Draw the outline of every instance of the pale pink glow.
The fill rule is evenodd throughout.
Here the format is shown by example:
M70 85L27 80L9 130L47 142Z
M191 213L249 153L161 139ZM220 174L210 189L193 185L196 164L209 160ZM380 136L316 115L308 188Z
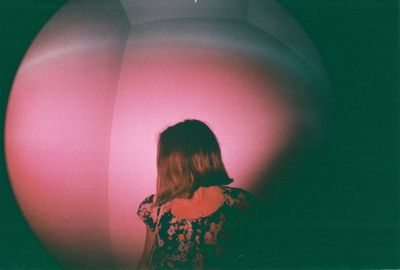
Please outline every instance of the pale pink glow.
M111 252L108 234L108 221L107 176L111 118L115 92L113 90L117 81L119 58L99 52L83 51L60 61L49 61L42 65L29 69L21 69L14 85L8 108L6 134L6 146L8 166L14 190L22 210L41 239L55 252L66 249L71 251L69 257L80 256L104 256ZM107 66L107 69L95 69L97 65ZM78 68L82 72L75 72ZM95 245L99 249L92 249Z
M7 123L7 150L11 179L25 179L12 182L16 194L25 194L18 198L21 206L34 229L53 252L62 257L66 249L69 257L79 257L86 253L90 257L112 253L115 261L123 265L134 265L141 253L145 230L144 226L136 216L136 207L145 196L155 192L156 166L156 135L169 125L188 118L197 118L209 124L215 132L221 144L224 162L230 175L235 179L235 186L251 189L266 166L287 142L292 121L292 109L286 104L285 97L279 94L279 88L256 63L235 56L219 56L217 52L208 51L182 54L179 49L167 48L161 52L150 48L128 46L125 50L124 61L119 69L117 60L113 63L100 52L86 51L65 57L62 61L52 60L43 65L22 69L14 86L9 105ZM96 69L96 65L107 66L107 69Z
M127 264L133 264L141 254L142 246L144 242L145 228L139 219L135 217L135 208L145 196L155 192L156 182L156 135L169 125L185 119L194 118L202 120L211 126L220 140L224 159L229 173L237 181L233 184L250 190L270 161L282 149L287 142L292 121L290 108L285 102L284 96L278 95L279 85L272 84L265 73L256 71L262 67L234 56L219 56L217 52L207 51L191 53L187 50L176 48L165 48L157 50L148 46L142 47L131 45L126 48L115 104L111 138L109 178L110 228L114 254L121 261L127 260ZM135 233L126 234L134 228Z
M135 265L142 252L146 228L136 215L137 206L147 196L155 192L156 182L156 146L158 133L179 121L194 118L206 122L214 131L221 145L223 159L230 176L236 180L232 185L253 191L278 155L295 136L299 119L306 116L293 101L293 81L284 74L277 78L276 70L285 73L285 64L273 70L280 55L271 56L278 48L275 42L263 57L257 58L255 53L265 51L263 46L254 49L243 40L238 47L228 46L231 41L218 33L220 29L229 29L228 38L235 38L235 26L229 20L212 29L210 21L203 25L205 38L189 31L198 26L193 21L179 30L171 23L167 34L160 23L134 29L123 15L127 10L130 21L136 8L146 6L146 2L122 1L127 7L124 12L119 1L100 1L95 5L90 1L70 1L41 32L26 55L16 77L8 104L5 138L7 165L13 189L21 209L35 232L48 249L66 266L95 268L116 266L130 267ZM271 30L279 40L291 39L272 26ZM201 12L208 14L214 7L208 1ZM303 51L308 42L298 42L295 52ZM154 11L150 8L146 12L143 20L150 21ZM221 10L231 6L229 1L221 1ZM287 70L301 67L289 61ZM253 5L249 12L260 17ZM312 54L309 59L318 67ZM269 55L276 62L267 62ZM248 47L251 52L240 52ZM247 6L240 4L235 9ZM238 16L247 13L239 11ZM299 33L294 27L292 33Z
M219 56L217 52L208 51L182 54L179 49L167 48L161 52L151 48L128 46L125 50L124 60L120 68L101 52L85 51L71 55L60 61L47 61L45 65L22 69L14 86L9 105L7 123L7 149L11 179L25 179L12 182L16 194L25 194L18 200L31 224L51 250L60 256L67 249L68 259L83 256L93 257L112 253L115 261L123 265L134 265L141 253L145 232L143 224L136 216L136 207L145 196L155 192L156 169L155 164L157 134L169 125L188 118L200 119L209 124L215 132L220 142L226 167L237 186L251 190L262 171L287 142L292 121L292 110L279 91L279 85L274 84L256 63L232 56ZM98 65L109 68L96 69Z

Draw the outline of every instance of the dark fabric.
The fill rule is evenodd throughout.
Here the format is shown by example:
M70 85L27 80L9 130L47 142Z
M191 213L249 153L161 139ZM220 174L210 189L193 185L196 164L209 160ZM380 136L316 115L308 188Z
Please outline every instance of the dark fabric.
M238 188L234 188L226 186L222 186L224 197L224 202L218 210L208 216L195 219L184 219L180 220L172 214L170 210L166 206L160 218L158 236L155 243L153 253L153 258L150 269L239 269L248 267L253 236L253 227L252 214L255 204L255 197L248 192ZM158 208L153 206L154 194L144 199L139 206L137 214L150 229L155 232Z

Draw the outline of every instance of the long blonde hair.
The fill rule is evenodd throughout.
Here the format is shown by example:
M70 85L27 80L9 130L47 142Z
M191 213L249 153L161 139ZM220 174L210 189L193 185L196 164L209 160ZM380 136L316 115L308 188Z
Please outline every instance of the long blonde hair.
M204 186L222 185L226 185L234 181L228 175L222 161L220 148L216 137L209 127L204 123L198 120L186 120L169 127L160 134L158 140L157 163L157 194L156 205L159 206L177 197L191 197L197 188Z

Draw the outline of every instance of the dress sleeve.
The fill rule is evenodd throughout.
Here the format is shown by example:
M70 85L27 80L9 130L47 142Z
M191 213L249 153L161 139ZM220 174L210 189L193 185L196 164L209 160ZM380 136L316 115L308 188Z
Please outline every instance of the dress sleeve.
M258 237L258 228L256 220L257 214L256 216L257 201L255 196L249 192L239 188L230 188L228 195L228 203L230 207L230 213L229 213L231 222L226 224L226 231L230 231L231 235L229 251L229 268L242 269L256 268L255 262L257 258L256 255L260 252L255 248Z
M243 190L239 195L238 198L238 208L242 211L248 216L253 216L255 212L257 205L257 201L255 196L249 192Z
M249 192L242 189L236 188L232 188L230 189L229 204L230 206L238 210L243 214L247 216L251 216L254 212L257 204L255 196Z
M137 213L138 217L149 227L151 231L155 231L157 215L157 207L153 207L153 203L154 195L147 196L140 204L137 211Z

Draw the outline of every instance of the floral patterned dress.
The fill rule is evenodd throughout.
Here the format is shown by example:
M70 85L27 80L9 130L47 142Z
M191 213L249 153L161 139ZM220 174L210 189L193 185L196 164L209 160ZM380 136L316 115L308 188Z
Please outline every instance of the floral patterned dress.
M253 196L248 192L238 188L234 188L226 186L221 186L224 196L224 202L217 210L210 215L194 219L179 219L173 215L170 208L164 207L158 223L158 234L155 241L152 252L152 259L150 265L150 269L231 269L246 265L246 246L251 245L251 240L249 236L252 232L249 226L252 223L249 217L255 200ZM153 232L156 230L157 218L160 208L152 207L153 203L154 195L150 195L140 204L137 213L143 221Z

